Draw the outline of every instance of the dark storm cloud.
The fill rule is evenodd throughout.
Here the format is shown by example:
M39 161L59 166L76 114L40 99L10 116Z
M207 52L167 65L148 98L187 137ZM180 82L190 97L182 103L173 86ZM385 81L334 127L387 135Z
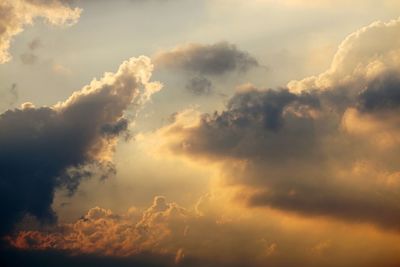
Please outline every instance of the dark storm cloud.
M195 95L201 96L202 95L209 95L211 94L213 90L213 86L211 81L204 77L195 77L191 79L190 79L186 85L186 89L191 93Z
M222 75L232 71L245 72L260 65L257 60L247 52L239 50L235 45L225 42L221 42L212 45L190 44L179 46L172 50L160 53L155 58L155 64L158 66L192 72L202 75Z
M22 109L9 110L0 115L0 208L1 218L0 231L1 235L11 230L12 226L26 214L34 215L43 222L53 222L56 217L51 207L55 190L60 187L65 187L72 193L78 186L82 178L91 175L86 165L98 165L105 170L113 172L110 157L114 147L115 138L127 129L127 120L123 118L124 112L130 105L140 106L152 92L143 88L152 70L149 59L143 57L124 62L115 74L108 73L99 81L94 81L80 91L74 93L69 99L52 107L44 107L36 108L31 104L25 104Z

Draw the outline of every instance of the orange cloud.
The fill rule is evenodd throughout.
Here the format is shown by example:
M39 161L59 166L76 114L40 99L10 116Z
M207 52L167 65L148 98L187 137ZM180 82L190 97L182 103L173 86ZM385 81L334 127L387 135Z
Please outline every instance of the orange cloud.
M74 223L59 226L51 231L23 231L7 240L14 246L23 250L60 250L75 254L90 254L116 256L124 258L147 253L155 256L159 255L170 256L172 263L181 266L192 266L193 262L213 266L264 266L269 263L279 267L297 264L304 266L338 266L350 261L356 266L372 266L375 261L391 264L399 261L397 243L400 237L389 233L385 233L364 225L349 225L334 223L324 220L307 220L270 211L254 209L232 209L217 195L205 195L199 202L196 208L186 209L175 203L167 202L164 197L155 197L152 205L142 212L133 208L122 214L116 214L109 210L96 207L88 211L86 215Z

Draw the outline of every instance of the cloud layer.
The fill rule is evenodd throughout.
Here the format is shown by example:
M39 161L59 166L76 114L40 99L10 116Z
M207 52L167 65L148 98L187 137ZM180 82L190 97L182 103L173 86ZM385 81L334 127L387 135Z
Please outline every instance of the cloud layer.
M0 154L0 208L2 215L0 234L10 231L11 227L26 214L34 215L42 222L54 221L55 215L51 207L55 190L61 187L66 187L72 194L78 186L82 178L91 175L93 171L90 166L100 166L103 170L114 171L111 163L113 151L119 135L126 131L128 122L123 113L130 107L137 111L149 98L152 94L160 89L160 84L149 82L153 67L149 59L144 57L130 59L122 63L116 73L107 73L99 80L94 79L91 83L75 93L64 102L60 102L51 107L35 107L30 103L25 103L21 108L7 111L0 115L0 144L2 148Z

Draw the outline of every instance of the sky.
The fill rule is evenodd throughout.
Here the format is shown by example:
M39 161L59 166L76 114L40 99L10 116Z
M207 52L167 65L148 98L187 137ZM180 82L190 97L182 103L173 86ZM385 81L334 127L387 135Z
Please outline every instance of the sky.
M0 0L0 265L7 267L51 266L230 267L281 267L294 266L317 267L353 267L400 266L400 5L397 0L247 0Z

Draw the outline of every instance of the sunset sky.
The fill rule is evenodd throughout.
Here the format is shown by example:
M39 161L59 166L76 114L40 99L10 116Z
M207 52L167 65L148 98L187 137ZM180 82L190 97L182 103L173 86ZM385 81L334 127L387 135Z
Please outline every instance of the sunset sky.
M400 0L103 0L0 0L0 266L9 267L168 267L400 267Z

